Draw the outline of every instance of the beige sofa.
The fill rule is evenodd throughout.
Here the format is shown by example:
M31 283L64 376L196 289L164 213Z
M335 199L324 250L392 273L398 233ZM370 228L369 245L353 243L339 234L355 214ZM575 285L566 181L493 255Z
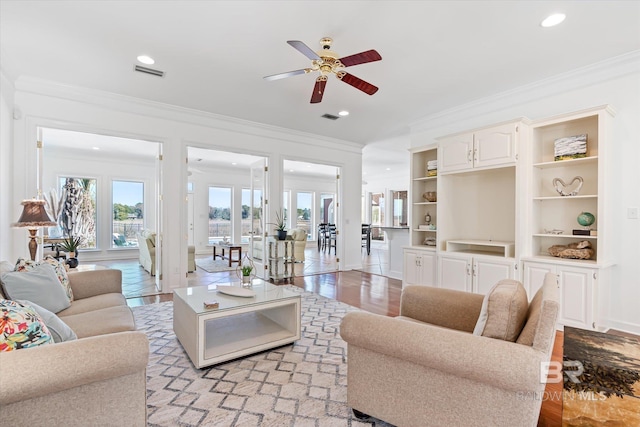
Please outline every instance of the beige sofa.
M8 425L51 426L105 426L109 425L134 426L146 426L146 367L148 362L149 344L145 334L136 330L132 311L127 305L121 289L121 270L106 269L94 271L68 273L74 297L70 307L56 314L79 336L77 340L0 353L0 420Z
M139 253L139 262L142 267L154 277L156 273L155 258L156 260L156 232L146 229L137 234ZM195 246L190 245L188 248L188 272L192 272L196 270L195 257Z
M400 317L394 318L362 312L353 312L346 315L341 323L341 335L348 344L347 401L356 416L367 414L399 426L536 426L546 383L541 378L541 363L549 361L555 337L555 327L558 310L556 275L548 274L543 285L530 304L526 303L523 315L525 326L515 342L472 334L483 305L483 295L423 286L408 286L402 291Z

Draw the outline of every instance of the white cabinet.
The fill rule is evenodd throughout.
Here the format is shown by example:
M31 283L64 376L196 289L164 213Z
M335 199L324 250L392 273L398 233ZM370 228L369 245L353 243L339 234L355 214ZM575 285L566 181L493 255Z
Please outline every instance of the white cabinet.
M531 299L541 286L545 273L550 272L556 274L558 279L560 310L558 323L564 326L569 326L587 329L601 329L598 324L598 280L600 276L606 274L606 269L584 267L577 265L571 265L531 262L524 262L524 282Z
M408 285L414 285L437 286L436 277L436 252L433 250L422 250L410 248L405 248L404 253L403 284L403 288Z
M440 173L458 172L476 168L494 167L504 165L515 164L517 159L516 146L520 123L519 121L495 126L470 133L464 133L447 137L440 140Z
M516 278L516 261L512 258L503 258L492 256L477 256L466 254L447 253L439 256L438 270L440 287L457 290L485 294L500 280Z

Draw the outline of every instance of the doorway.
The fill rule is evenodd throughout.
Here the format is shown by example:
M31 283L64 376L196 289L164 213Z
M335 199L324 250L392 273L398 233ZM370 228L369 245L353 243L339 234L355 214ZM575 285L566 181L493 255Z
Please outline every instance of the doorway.
M341 248L339 241L339 223L340 214L337 201L340 200L340 168L336 166L316 163L300 160L283 159L283 177L284 195L283 200L287 200L287 208L291 213L291 220L287 225L292 229L303 230L304 234L296 231L296 235L302 234L306 235L306 239L294 242L295 247L294 251L299 254L298 245L304 245L304 258L300 254L296 258L295 271L297 276L338 271ZM333 232L329 232L329 223Z

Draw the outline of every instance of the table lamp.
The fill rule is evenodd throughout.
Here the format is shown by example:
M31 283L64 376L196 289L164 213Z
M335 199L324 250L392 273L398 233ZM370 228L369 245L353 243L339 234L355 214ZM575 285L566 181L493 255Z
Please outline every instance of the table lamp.
M30 200L24 200L20 203L24 206L23 211L18 221L11 226L16 227L27 227L30 234L30 240L28 245L30 253L31 259L35 261L38 244L36 240L36 235L38 227L43 227L54 226L57 224L51 220L46 211L44 206L45 202L44 200L29 199Z

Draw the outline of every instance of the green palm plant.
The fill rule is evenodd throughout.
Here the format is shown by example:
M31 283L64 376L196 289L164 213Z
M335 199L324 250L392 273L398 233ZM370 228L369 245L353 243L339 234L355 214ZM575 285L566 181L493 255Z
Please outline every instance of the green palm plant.
M79 237L73 238L75 237L70 236L70 237L64 239L62 243L60 243L60 246L66 251L70 253L73 252L73 253L77 253L77 249L79 248L82 239Z

